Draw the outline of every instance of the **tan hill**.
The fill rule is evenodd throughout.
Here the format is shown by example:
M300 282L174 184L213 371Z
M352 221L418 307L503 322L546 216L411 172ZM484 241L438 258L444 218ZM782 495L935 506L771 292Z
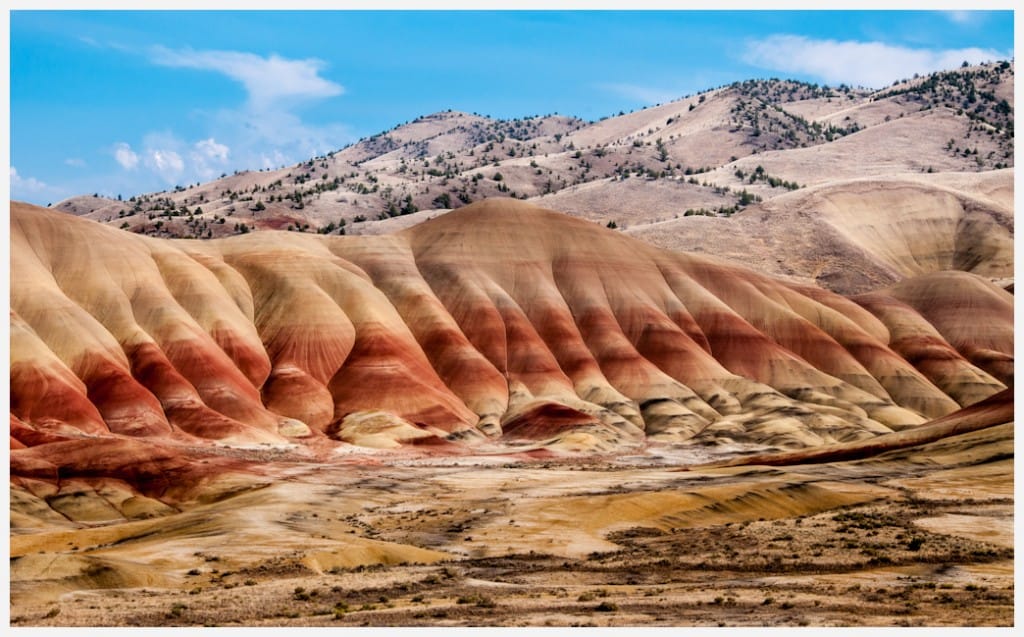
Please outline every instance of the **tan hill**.
M739 82L675 101L590 123L559 115L503 120L451 111L421 117L330 154L277 170L237 173L206 184L183 185L170 192L136 195L123 202L85 197L61 202L55 207L142 234L169 237L216 238L265 228L329 234L379 234L378 222L427 210L443 211L486 198L503 197L532 200L545 206L627 228L696 213L728 216L760 200L766 203L795 189L866 177L888 178L926 173L980 173L1013 166L1013 63L1005 62L953 70L910 80L873 92L845 87L833 88L782 80L756 80Z
M1013 170L1006 169L981 173L940 173L838 180L791 192L752 206L728 218L697 215L628 227L631 235L668 249L707 253L742 262L767 273L813 283L844 293L862 292L890 285L905 278L946 270L965 270L1001 283L1013 279Z
M82 195L65 199L56 205L55 209L78 216L92 215L98 211L105 211L124 208L125 202L110 198L102 197L97 194L90 195Z
M390 235L341 238L268 231L216 241L165 240L140 236L24 204L11 204L11 475L44 480L57 476L118 476L142 489L157 489L166 470L200 470L194 455L210 443L275 448L297 444L309 453L330 453L345 441L372 446L485 447L595 452L633 448L651 441L803 448L864 439L918 425L994 394L1012 384L1012 295L975 275L956 271L909 279L891 290L851 299L814 287L785 283L715 258L664 251L600 226L522 202L486 200Z

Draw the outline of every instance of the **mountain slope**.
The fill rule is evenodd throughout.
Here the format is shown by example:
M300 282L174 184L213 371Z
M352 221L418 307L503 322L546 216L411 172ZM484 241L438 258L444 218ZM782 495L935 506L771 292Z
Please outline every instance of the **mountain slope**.
M375 223L425 210L446 210L486 198L501 197L536 200L538 204L605 222L633 225L684 215L687 210L726 216L759 200L767 202L794 189L856 178L908 176L935 171L945 174L986 172L1013 166L1013 63L1003 62L952 70L906 81L880 91L828 87L783 80L753 80L736 83L660 105L590 123L559 115L502 120L450 111L423 116L335 152L279 169L242 172L202 184L193 184L119 201L90 195L61 202L55 208L144 234L168 237L215 238L262 229L351 234L376 233Z

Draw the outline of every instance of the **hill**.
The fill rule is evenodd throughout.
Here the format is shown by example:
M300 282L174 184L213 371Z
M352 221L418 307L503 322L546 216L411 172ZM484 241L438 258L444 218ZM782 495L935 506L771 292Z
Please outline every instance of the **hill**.
M834 227L837 210L848 206L884 217L884 210L915 210L920 219L931 204L953 198L972 209L977 203L1000 227L992 261L967 267L1004 286L1012 279L1012 263L1002 255L1012 234L1014 63L998 62L906 80L878 92L771 79L740 82L594 123L557 115L506 120L450 111L418 118L328 154L283 169L240 173L119 202L91 195L60 202L54 208L155 237L213 239L267 228L331 235L382 235L488 197L520 199L626 231L649 242L672 249L705 251L697 240L710 230L719 254L776 275L850 294L895 282L907 272L867 250L843 227ZM812 225L839 253L831 258L815 242L799 241L800 252L785 238L806 233ZM866 179L886 186L876 201L839 194L843 186L862 191ZM959 230L944 231L944 242L953 241Z
M487 200L387 236L330 237L271 231L214 241L156 240L21 203L12 206L11 424L12 474L39 479L54 474L130 471L125 479L143 485L154 448L171 458L191 455L182 449L215 442L237 445L302 445L312 453L345 442L371 446L478 444L594 452L632 448L651 441L800 448L865 439L935 419L1001 391L1012 383L1012 296L975 274L948 272L907 279L892 289L849 299L814 287L784 283L716 258L663 251L603 227L514 200Z
M61 202L54 207L142 234L169 237L216 238L265 228L328 234L378 233L376 222L425 210L443 211L486 198L501 197L524 199L599 221L629 227L696 213L723 217L790 192L839 180L933 174L981 173L1013 166L1013 63L1002 62L938 73L901 82L880 91L828 87L785 80L754 80L739 82L668 103L592 122L556 115L503 120L451 111L422 116L333 153L276 170L236 173L205 184L181 185L172 191L139 195L122 202L88 195Z
M912 78L876 92L775 80L741 82L595 123L554 115L507 121L449 111L415 119L334 153L279 170L243 173L122 201L90 194L60 203L55 211L12 201L10 227L10 580L11 625L727 625L1013 625L1013 65L1006 62Z
M628 234L665 248L712 254L749 265L759 271L848 293L865 292L893 284L906 278L946 270L967 270L1004 286L1013 282L1013 169L976 173L899 175L837 180L780 195L729 217L694 215L629 226Z

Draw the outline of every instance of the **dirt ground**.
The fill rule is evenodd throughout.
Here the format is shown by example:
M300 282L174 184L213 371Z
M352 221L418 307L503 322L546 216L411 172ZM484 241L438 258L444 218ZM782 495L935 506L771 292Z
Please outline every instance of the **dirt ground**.
M46 501L12 489L11 625L23 626L1012 626L1014 605L1013 532L1013 432L1009 424L862 461L785 467L685 468L686 448L655 447L635 456L528 460L512 456L434 457L379 453L346 456L333 465L278 462L274 477L259 481L230 475L210 486L204 497L154 517L103 519L102 492L86 490Z

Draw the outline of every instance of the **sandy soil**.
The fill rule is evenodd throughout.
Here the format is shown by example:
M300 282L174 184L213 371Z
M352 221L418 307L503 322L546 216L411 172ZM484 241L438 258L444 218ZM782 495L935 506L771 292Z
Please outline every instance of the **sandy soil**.
M653 446L630 457L567 457L536 461L510 455L443 458L381 452L340 456L334 465L276 462L264 480L229 477L174 513L129 521L85 522L101 503L84 490L75 508L63 507L60 523L41 514L47 503L19 490L12 494L11 578L11 621L13 626L165 626L169 625L368 626L1008 626L1013 624L1013 433L1008 424L857 462L781 467L688 468L696 456L686 447Z

